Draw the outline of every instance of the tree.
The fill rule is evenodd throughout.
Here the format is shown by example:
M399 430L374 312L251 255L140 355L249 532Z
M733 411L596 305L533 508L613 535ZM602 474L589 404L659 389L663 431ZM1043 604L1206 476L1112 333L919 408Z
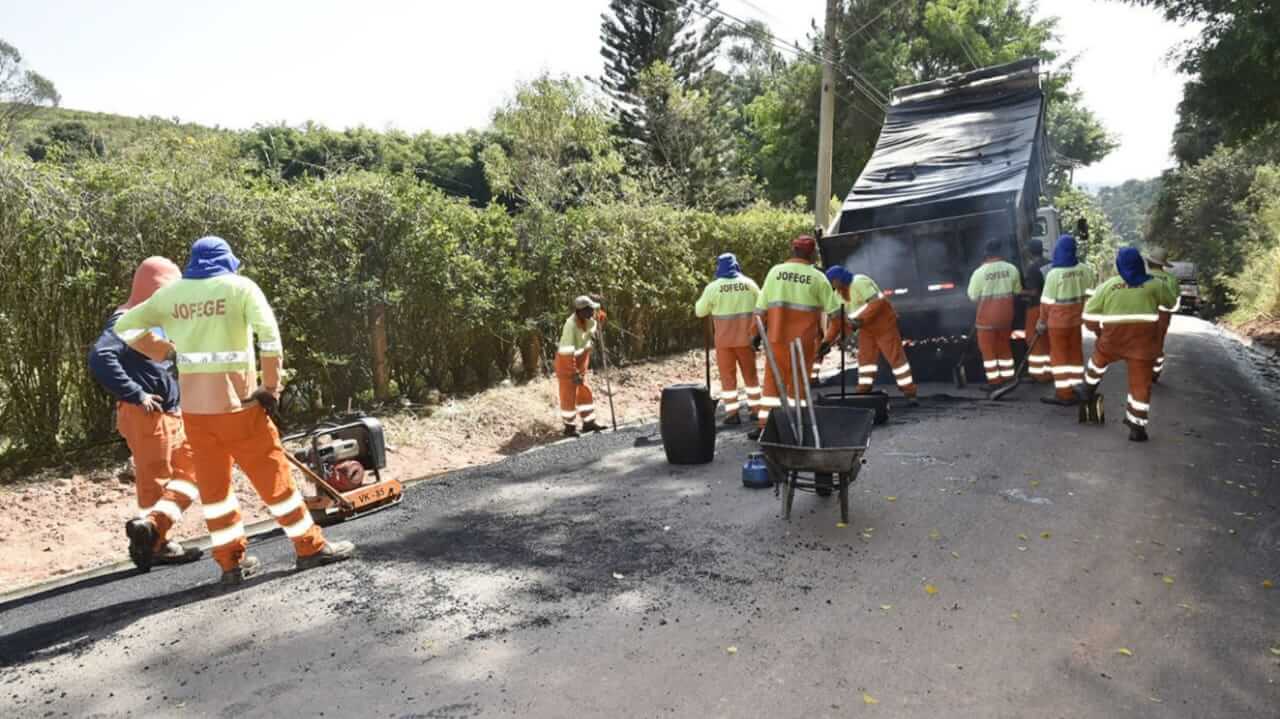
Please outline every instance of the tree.
M644 142L643 128L646 122L638 95L641 74L657 62L663 62L670 67L677 82L684 87L697 87L712 69L721 41L721 21L719 17L706 18L716 6L714 0L610 0L609 12L601 15L601 54L605 61L604 75L599 82L613 102L613 109L621 135L637 142Z
M617 197L621 190L622 158L614 146L613 123L599 99L589 93L580 81L544 74L530 83L519 86L514 98L494 114L493 125L499 139L486 146L482 156L486 177L494 192L522 206L537 210L560 211L570 207L594 204Z
M88 158L102 158L106 156L106 144L102 137L94 132L83 122L72 121L52 123L47 129L45 134L29 142L25 148L25 153L35 161L53 160L67 162L73 162Z
M19 121L35 113L43 105L57 106L61 99L53 83L41 75L25 67L22 55L16 47L0 38L0 149L8 144L14 125Z
M1103 188L1097 192L1097 202L1124 243L1135 246L1142 244L1146 235L1148 218L1154 206L1162 186L1159 178L1145 180L1131 179L1117 186Z
M1175 139L1179 160L1193 162L1209 154L1218 140L1233 144L1248 140L1261 132L1280 115L1280 4L1280 0L1125 0L1133 4L1157 8L1171 21L1200 23L1204 28L1198 40L1192 42L1182 54L1178 69L1195 79L1185 85L1179 132Z
M754 197L753 181L739 170L738 149L731 131L731 119L736 113L731 109L721 109L708 92L684 87L676 80L674 70L664 62L658 61L641 73L637 93L643 114L647 119L641 136L651 158L655 161L656 188L664 188L663 194L682 206L720 209L744 206Z

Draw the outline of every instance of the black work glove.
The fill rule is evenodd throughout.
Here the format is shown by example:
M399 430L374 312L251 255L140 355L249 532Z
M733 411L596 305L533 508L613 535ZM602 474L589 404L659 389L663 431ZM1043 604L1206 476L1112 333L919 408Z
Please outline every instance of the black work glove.
M754 352L760 352L762 347L762 336L757 335L752 338L751 345Z
M279 405L278 401L274 394L264 388L260 387L251 394L250 399L254 400L264 409L268 416L277 427L281 426L280 418L278 413Z
M859 331L863 324L861 319L856 319L849 320L853 331Z
M820 345L818 351L818 355L819 359L823 358L830 352L832 345L828 341L823 341Z
M581 373L575 373L573 377L573 385L582 385L584 381Z

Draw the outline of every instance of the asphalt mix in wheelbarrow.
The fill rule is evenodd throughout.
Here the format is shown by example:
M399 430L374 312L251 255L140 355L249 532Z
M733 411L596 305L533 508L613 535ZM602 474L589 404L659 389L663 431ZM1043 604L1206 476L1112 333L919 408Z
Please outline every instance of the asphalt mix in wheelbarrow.
M1246 392L1249 382L1210 334L1176 335L1171 358L1182 364L1156 389L1152 443L1135 447L1119 425L1079 426L1071 413L1039 405L1034 385L996 404L979 401L928 385L920 409L895 408L889 423L876 428L852 496L850 525L839 529L835 500L801 494L787 523L771 490L743 489L739 470L750 448L744 429L721 433L713 465L667 466L654 426L588 437L417 486L402 506L330 529L330 537L357 541L361 557L343 565L293 575L289 544L280 536L254 543L269 571L263 579L233 593L217 590L212 563L110 578L0 608L0 684L11 715L204 715L537 716L832 716L876 712L884 716L1265 716L1280 700L1280 628L1269 583L1280 581L1280 529L1273 478L1280 462L1274 402ZM1107 378L1108 396L1123 396L1123 371Z

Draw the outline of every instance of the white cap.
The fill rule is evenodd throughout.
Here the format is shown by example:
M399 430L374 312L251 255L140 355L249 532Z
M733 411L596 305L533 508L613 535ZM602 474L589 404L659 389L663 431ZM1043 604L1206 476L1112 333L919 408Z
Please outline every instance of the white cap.
M577 310L583 309L585 308L598 309L600 305L594 301L589 296L583 295L576 298L573 303L573 307Z

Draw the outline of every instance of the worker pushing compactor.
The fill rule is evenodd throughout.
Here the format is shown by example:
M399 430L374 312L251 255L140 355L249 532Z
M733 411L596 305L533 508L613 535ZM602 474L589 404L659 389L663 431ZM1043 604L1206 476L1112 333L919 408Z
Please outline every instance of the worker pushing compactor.
M750 417L757 417L762 395L752 343L758 333L753 317L760 290L754 281L742 273L736 257L730 252L717 257L716 278L707 285L695 306L695 315L700 318L711 316L714 327L714 342L721 386L721 398L726 414L725 424L735 425L740 424L741 393L745 395ZM740 370L745 387L740 394L738 387L737 376Z
M1169 264L1167 252L1163 247L1154 247L1149 249L1148 254L1146 258L1150 274L1168 285L1176 299L1172 305L1159 307L1159 315L1158 328L1160 347L1160 352L1156 360L1153 371L1153 381L1158 382L1165 366L1165 356L1164 347L1173 314L1180 310L1180 288L1177 278L1167 271Z
M826 335L819 351L820 356L825 355L844 332L859 331L858 352L858 381L855 394L871 393L878 370L878 358L883 355L890 367L899 388L912 404L916 403L917 390L903 345L898 323L898 316L891 303L874 281L865 274L853 274L841 265L827 269L826 276L843 304L830 318Z
M1014 378L1014 363L1011 344L1011 338L1014 315L1014 298L1023 291L1019 270L1001 257L1003 242L997 239L987 241L985 262L972 274L968 288L968 297L978 305L975 326L979 348L983 359L987 385L982 389L991 391Z
M168 342L159 342L153 333L130 333L139 348L131 349L112 330L123 313L150 298L157 290L181 278L180 268L164 257L152 257L143 261L134 273L130 298L110 315L102 333L88 355L88 365L95 379L116 398L117 428L132 453L139 515L126 523L130 557L140 570L148 571L152 565L190 562L200 557L200 550L187 550L169 538L169 532L192 502L199 496L192 452L186 437L179 406L180 392L177 380L172 376ZM139 349L154 355L153 359Z
M555 369L559 390L559 402L564 435L570 437L578 436L577 419L582 421L581 432L599 432L605 429L595 421L593 393L587 383L593 340L599 323L605 319L601 304L589 296L583 295L574 300L573 311L564 324L555 360Z
M283 389L281 337L274 314L258 285L237 273L239 261L223 238L206 237L196 241L181 279L157 290L149 299L127 311L116 323L115 332L123 337L158 325L175 348L180 373L181 407L194 458L197 484L211 540L213 557L222 569L223 584L238 584L260 571L260 561L246 554L247 542L238 502L232 487L232 464L239 464L277 522L294 544L299 570L350 558L355 548L350 542L327 542L314 522L293 480L277 429L267 414ZM262 354L262 383L258 385L253 343L255 335Z
M1054 396L1040 398L1045 403L1069 406L1078 404L1077 389L1084 379L1084 363L1081 325L1085 303L1095 284L1095 276L1092 269L1078 262L1076 241L1070 234L1063 234L1054 247L1052 266L1045 277L1037 331L1050 337L1051 367L1055 389Z
M770 269L759 294L755 311L765 322L767 337L754 339L755 345L767 340L783 377L781 383L774 377L770 364L766 362L763 396L758 414L758 427L749 435L753 440L759 437L772 410L781 407L781 392L786 391L792 397L796 396L792 370L790 346L795 339L800 339L803 350L801 373L812 366L821 335L821 321L824 316L836 311L840 305L838 298L824 274L814 266L816 242L812 236L801 236L792 241L790 259Z
M1176 299L1173 292L1165 282L1147 273L1144 260L1137 249L1127 246L1118 251L1116 265L1119 274L1100 285L1086 304L1083 317L1086 326L1098 336L1093 355L1087 365L1083 395L1084 400L1091 401L1109 365L1117 361L1124 361L1127 368L1129 390L1125 423L1130 429L1130 441L1146 441L1154 364L1160 352L1159 311L1160 306L1172 307Z

